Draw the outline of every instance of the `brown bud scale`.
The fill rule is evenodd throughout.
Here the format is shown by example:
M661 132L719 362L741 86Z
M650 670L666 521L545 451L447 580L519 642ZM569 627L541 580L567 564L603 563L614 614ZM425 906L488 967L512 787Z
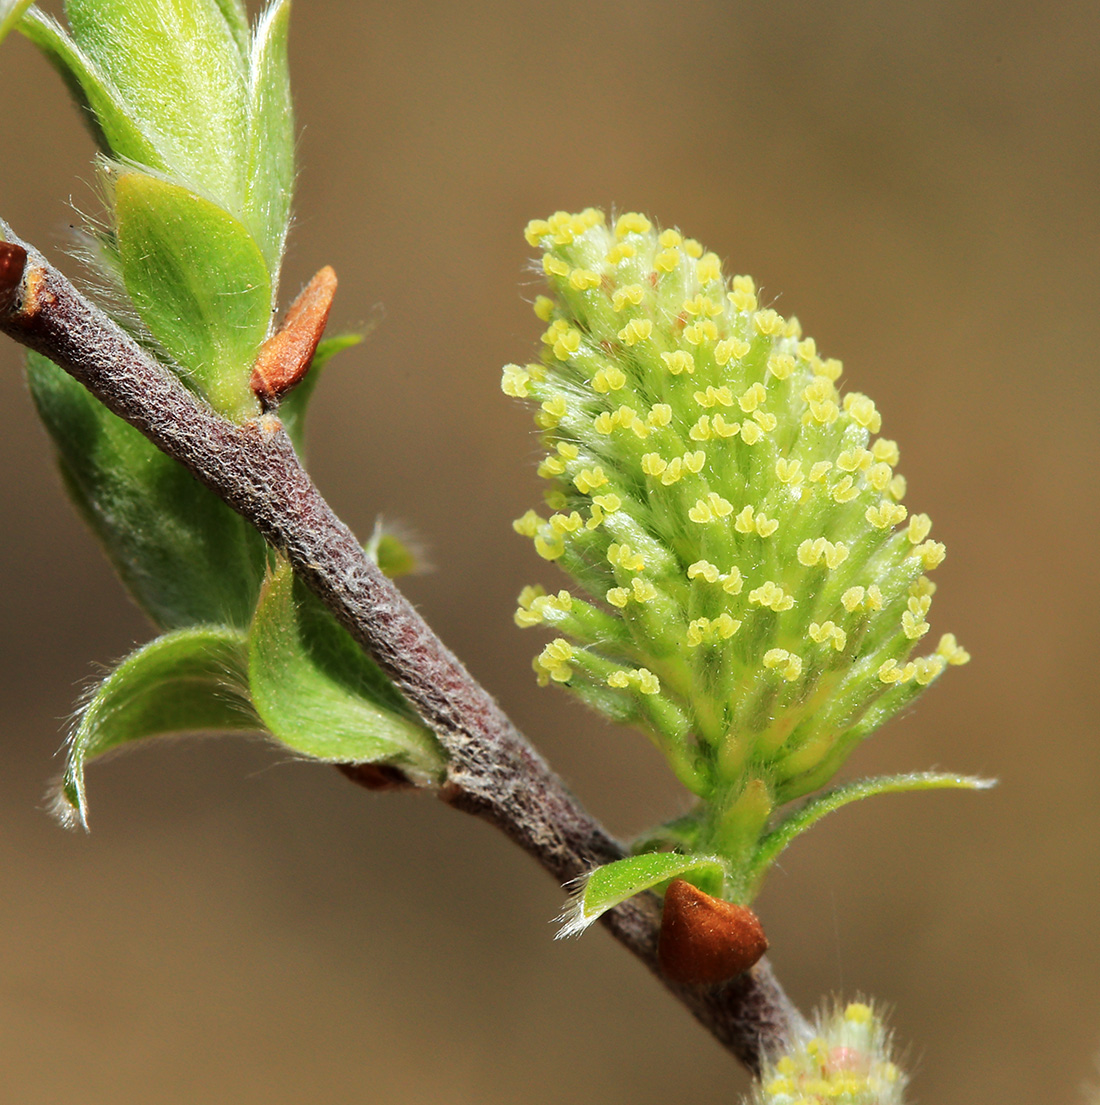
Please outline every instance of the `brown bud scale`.
M257 356L250 382L253 393L268 403L275 403L305 376L325 328L337 285L336 275L330 266L325 266L311 280L291 305L279 330L264 342Z
M684 880L675 879L666 890L658 947L658 959L662 972L670 981L690 985L702 985L718 983L735 977L754 965L766 953L768 942L758 918L748 907L712 897Z

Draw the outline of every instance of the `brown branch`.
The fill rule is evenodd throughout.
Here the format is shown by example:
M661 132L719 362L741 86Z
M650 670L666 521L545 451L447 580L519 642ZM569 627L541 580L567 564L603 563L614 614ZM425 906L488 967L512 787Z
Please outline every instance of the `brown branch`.
M521 735L486 690L478 684L364 552L348 527L337 518L304 471L278 419L268 414L238 426L219 415L89 301L37 252L8 233L0 248L0 330L60 365L117 415L135 427L248 520L290 560L296 572L397 685L438 737L450 761L440 797L456 808L480 817L508 834L561 884L622 855L624 850L580 804ZM710 987L668 986L706 1027L753 1072L759 1071L761 1055L779 1050L805 1023L763 961L733 981ZM647 894L632 899L603 916L605 927L655 973L659 916L656 898Z

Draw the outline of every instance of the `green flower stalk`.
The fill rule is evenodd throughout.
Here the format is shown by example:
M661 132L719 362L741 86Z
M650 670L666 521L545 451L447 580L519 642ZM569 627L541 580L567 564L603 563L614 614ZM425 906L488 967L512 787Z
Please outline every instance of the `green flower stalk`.
M529 510L514 527L577 582L576 592L527 587L519 598L518 625L547 627L557 634L534 661L539 682L563 685L607 716L640 727L664 753L678 779L700 799L693 813L647 836L641 851L674 850L655 866L650 854L644 877L627 866L598 893L582 887L566 930L577 931L629 892L681 875L730 900L748 903L779 848L828 809L876 790L975 784L954 776L909 776L863 784L861 793L834 794L776 824L776 808L823 787L866 736L967 655L950 634L919 655L935 588L928 576L945 558L927 515L907 511L896 442L879 436L882 417L868 396L838 391L841 362L822 357L797 322L761 305L749 276L725 277L719 258L676 230L659 231L642 214L623 214L610 228L600 210L530 222L526 240L540 249L552 296L539 296L534 311L546 325L539 363L506 366L501 387L509 396L532 401L547 453L537 471L547 482L547 514Z
M787 1054L766 1061L760 1079L746 1105L825 1105L836 1101L846 1105L902 1105L907 1078L891 1057L891 1039L877 1011L867 1003L855 1002L818 1015L813 1038L798 1041Z

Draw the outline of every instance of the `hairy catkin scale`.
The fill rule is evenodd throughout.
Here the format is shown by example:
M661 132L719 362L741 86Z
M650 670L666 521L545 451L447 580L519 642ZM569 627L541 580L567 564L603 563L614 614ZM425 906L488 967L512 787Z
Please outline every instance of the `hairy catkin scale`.
M946 555L926 515L907 512L896 442L879 436L882 417L868 396L838 391L841 362L822 357L797 323L762 305L751 277L725 277L718 257L675 230L660 230L641 214L624 214L610 227L601 211L589 209L529 223L526 240L538 249L552 295L539 297L533 309L546 326L539 361L504 368L504 393L533 403L546 453L537 471L547 481L546 512L528 511L514 527L574 579L577 588L552 594L531 586L520 595L517 624L550 628L556 636L534 660L539 682L562 684L609 716L641 726L665 753L680 779L701 797L736 793L748 771L766 781L771 805L808 793L828 780L859 740L967 654L948 633L925 655L911 655L927 632L934 585L926 576Z

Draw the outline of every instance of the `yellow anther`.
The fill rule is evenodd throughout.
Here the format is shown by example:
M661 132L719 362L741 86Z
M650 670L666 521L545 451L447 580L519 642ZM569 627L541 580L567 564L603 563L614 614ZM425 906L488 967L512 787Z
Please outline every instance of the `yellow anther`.
M620 242L611 249L607 254L605 259L608 264L612 265L616 265L625 259L631 258L635 256L636 252L635 246L629 242Z
M590 270L578 268L572 271L569 278L570 287L581 291L597 287L602 283L602 279L600 275Z
M685 340L694 345L699 345L706 341L715 341L718 336L718 331L714 322L708 319L704 319L685 327L684 334Z
M606 518L603 510L599 505L594 503L591 508L589 513L589 517L585 524L587 530L594 530L600 526Z
M738 360L747 355L751 347L747 342L737 338L729 338L718 342L713 350L716 363L720 366L726 365L730 359Z
M543 520L532 508L512 523L514 531L522 536L532 538L537 534L539 527L543 524Z
M803 477L800 459L790 460L786 458L780 458L776 461L775 468L776 477L784 484L797 484L802 482Z
M930 517L925 513L913 515L910 519L907 535L910 542L915 545L919 544L927 538L930 532L932 525Z
M685 470L693 474L698 474L702 469L706 460L706 456L705 452L701 450L685 453L681 459Z
M703 644L706 638L706 634L709 628L710 622L709 618L699 618L690 622L686 631L686 639L689 647L697 647Z
M763 657L763 663L766 668L775 671L788 681L798 680L802 670L802 662L800 657L784 649L776 648L767 651Z
M909 640L915 640L925 635L928 631L930 627L923 618L916 616L910 609L903 612L901 621L904 634Z
M609 514L615 512L621 508L622 504L621 500L618 495L611 493L607 493L593 497L593 503L601 508Z
M734 290L750 294L754 294L756 290L755 282L751 276L745 275L735 275L732 279L732 286Z
M562 277L567 277L570 273L570 267L567 262L550 254L544 254L542 262L542 267L547 275Z
M628 672L623 669L619 669L609 674L606 681L608 686L619 689L624 689L630 686L630 680Z
M842 543L830 544L827 541L824 555L826 564L829 569L834 570L840 566L848 557L850 551L847 545Z
M596 432L603 435L610 435L613 431L616 424L612 419L611 413L603 412L593 421L593 426Z
M684 301L681 307L685 312L693 316L701 316L707 318L712 318L722 314L722 305L716 303L709 297L701 293Z
M736 289L728 293L727 297L736 311L743 313L750 313L755 312L759 303L754 293Z
M627 604L630 598L630 592L627 588L615 587L608 590L606 597L608 603L619 608L624 608Z
M606 220L605 214L601 209L590 207L586 207L580 214L578 218L587 229L598 225L603 225Z
M656 452L644 454L641 459L641 466L643 473L649 476L656 477L660 476L666 469L668 463Z
M683 240L681 234L677 231L673 229L666 229L658 236L658 243L664 248L671 248L681 245Z
M741 410L746 413L751 413L767 400L767 391L761 383L757 382L750 386L740 397L738 401Z
M867 450L859 448L842 451L837 458L836 465L840 470L851 473L869 466L873 455Z
M597 370L591 382L592 389L603 394L623 388L627 381L625 374L617 366L611 365Z
M816 566L821 560L825 552L825 548L828 543L825 538L818 538L813 540L807 539L801 542L797 550L797 558L802 565L808 567Z
M835 502L842 504L846 503L857 497L859 493L858 488L854 487L854 482L851 476L845 476L833 486L830 493Z
M666 249L658 253L654 259L654 267L657 271L665 273L670 273L679 265L681 258L681 252L677 249Z
M778 419L774 414L757 409L752 415L753 419L764 433L768 433L774 431L778 424Z
M725 438L731 437L737 434L740 429L740 425L736 423L727 422L721 413L716 413L711 419L711 429L714 435Z
M839 359L833 358L828 358L822 362L819 370L821 374L834 382L842 375L843 367L842 363Z
M637 680L638 689L642 694L653 695L659 693L660 685L658 677L652 672L645 668L638 668L634 673Z
M742 625L742 620L733 618L728 612L724 612L717 619L712 620L712 628L716 632L718 637L724 640L730 639Z
M819 644L831 643L836 651L843 651L846 646L847 636L845 631L830 620L820 624L815 622L808 627L808 635L815 642Z
M839 417L839 409L836 403L830 399L823 401L810 401L809 406L809 419L823 425L829 425Z
M540 598L546 595L545 589L540 585L527 585L521 591L517 599L518 604L521 609L530 609L535 599Z
M632 346L639 342L650 338L653 326L652 321L648 319L633 319L617 334L618 339L628 346Z
M565 465L561 458L553 456L547 456L540 464L536 472L540 477L549 479L562 475L565 471Z
M904 520L907 515L907 509L900 504L884 499L875 507L869 507L865 512L865 518L872 526L882 529L886 529L898 524Z
M546 504L551 510L558 511L563 510L568 504L568 500L564 493L556 489L545 491L543 497Z
M670 486L678 481L682 478L684 469L683 460L680 456L671 460L660 476L662 484L666 486Z
M896 442L888 439L878 438L870 447L875 460L896 467L900 459L900 453Z
M686 253L694 259L700 259L703 255L703 247L697 240L689 238L683 241L683 248Z
M702 415L692 427L689 431L689 437L694 441L705 441L711 439L711 433L710 418L706 415Z
M732 393L728 385L717 388L713 386L708 386L705 391L701 390L694 392L693 397L697 404L706 408L710 408L719 405L726 407L731 407L734 401Z
M652 225L646 217L638 213L625 213L616 221L615 231L616 237L621 239L632 233L645 234L649 232Z
M527 224L524 234L528 245L534 247L538 246L541 238L550 232L550 228L549 224L546 220L538 219L534 219Z
M861 586L855 586L846 590L841 597L841 603L850 614L862 606L865 595L865 588Z
M577 460L579 453L579 448L575 443L562 441L556 445L556 451L560 457L567 461Z
M741 440L747 445L754 445L763 439L764 433L764 429L754 422L743 422L741 426Z
M716 565L704 560L701 560L694 563L687 568L687 576L690 581L701 577L707 582L712 584L718 582L720 576L720 572Z
M549 561L555 560L564 554L565 548L562 538L553 534L546 536L541 533L534 538L534 546L538 555Z
M607 558L612 565L617 566L629 571L640 571L646 566L642 554L633 552L630 545L614 543L609 546Z
M640 306L644 298L645 290L641 284L625 285L617 289L612 294L612 301L613 309L618 312L624 309L628 305Z
M923 595L911 595L907 602L907 608L916 616L923 618L929 612L932 601L931 595L925 594Z
M541 321L549 323L552 317L555 306L554 301L545 295L538 295L533 305L533 309L534 313Z
M873 611L881 611L884 603L882 592L877 585L872 584L867 589L865 604L867 609Z
M721 264L718 255L712 252L701 255L701 247L696 243L692 244L699 249L699 253L689 245L690 239L683 247L690 257L698 258L696 266L696 276L699 282L704 284L721 279Z
M788 354L784 353L773 353L769 358L767 364L767 371L778 380L785 380L790 376L795 367L795 359Z
M751 504L747 504L737 515L734 521L734 528L739 532L745 534L755 533L754 516L755 509Z
M911 585L909 589L910 595L920 597L931 597L936 591L937 585L926 576L922 575L915 581Z
M767 581L759 587L749 592L748 598L750 603L772 609L776 612L781 612L791 609L794 604L794 599L778 584L773 581Z
M753 317L754 326L759 333L766 336L775 336L783 329L783 319L777 312L769 308L756 312Z
M573 511L569 515L557 514L550 516L549 524L554 533L563 537L568 533L575 533L581 528L583 521L579 512Z
M811 468L809 477L810 481L815 483L822 482L827 474L834 466L832 462L828 461L820 461L813 464Z
M950 665L959 665L967 663L970 659L970 654L958 644L954 634L948 633L942 636L935 653L944 658Z
M529 394L527 386L531 379L530 373L516 364L509 364L504 366L502 375L501 388L505 394L515 398L527 398Z
M802 327L799 319L795 316L791 316L786 322L783 329L783 337L793 339L796 341L802 338Z
M940 656L936 655L928 657L922 657L914 660L915 673L914 678L919 685L928 685L940 674L946 665L946 661Z
M728 516L734 510L730 503L715 492L710 492L706 500L700 499L688 512L689 519L702 525Z
M566 360L579 350L582 336L579 330L571 329L556 339L553 345L554 356L559 360Z
M873 1016L871 1008L867 1005L863 1003L851 1003L845 1008L844 1015L844 1019L851 1023L864 1024L868 1024L872 1022Z
M880 681L887 684L892 684L901 682L904 678L904 669L893 659L886 661L878 668L877 675Z
M904 476L898 474L893 476L888 485L888 492L896 501L900 501L905 496L907 484Z
M572 675L572 670L568 665L568 661L574 658L574 648L568 641L559 638L546 646L535 660L535 668L541 675L545 675L557 682L568 682Z
M647 424L655 428L662 428L668 426L672 418L672 409L670 405L666 404L655 404L651 409L646 420Z
M774 519L770 519L761 514L757 514L755 518L755 524L756 532L763 538L767 538L773 535L777 531L779 524L778 520Z
M890 484L894 472L886 463L875 463L866 471L866 478L873 489L880 493L886 492Z
M550 323L546 331L540 336L543 343L552 346L558 338L570 330L570 326L567 320L559 318Z
M692 375L695 370L694 356L690 352L682 350L671 352L663 352L661 357L671 374L678 375L684 372Z
M635 601L641 603L646 603L651 601L657 597L657 591L655 586L651 582L644 580L639 577L636 577L631 580L633 592L632 596Z
M914 547L913 553L920 557L925 571L933 570L942 563L946 555L946 548L942 543L934 541L926 541Z
M807 338L798 344L797 349L798 357L805 362L812 362L817 356L816 344L813 338Z
M873 401L866 396L856 392L852 392L845 396L843 405L846 412L860 425L865 428L871 433L877 433L881 427L881 416L878 412Z
M740 569L735 565L731 567L730 572L722 579L722 588L727 594L734 595L740 594L743 588L743 578Z
M596 466L590 469L582 469L573 479L574 484L582 494L588 494L592 491L606 484L608 479L601 466Z

